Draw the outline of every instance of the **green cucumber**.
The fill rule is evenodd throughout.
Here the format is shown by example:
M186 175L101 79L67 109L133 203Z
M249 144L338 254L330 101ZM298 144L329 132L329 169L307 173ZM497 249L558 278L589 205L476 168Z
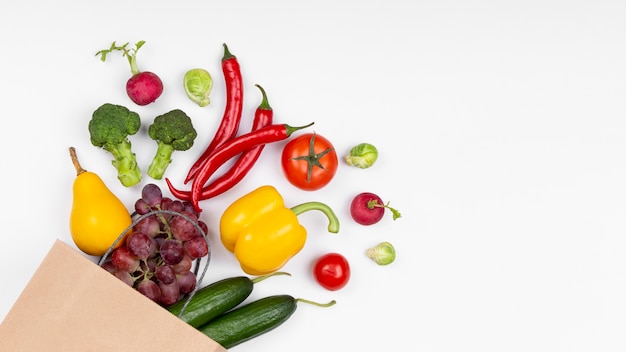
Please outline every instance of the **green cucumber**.
M196 328L200 327L220 315L235 307L241 303L251 294L254 284L268 277L280 274L290 275L288 273L282 272L277 272L252 279L244 276L231 277L223 279L210 284L197 290L191 300L183 299L165 308L187 323Z
M276 328L282 324L296 311L298 301L325 307L331 306L335 304L334 300L326 304L322 304L302 299L297 299L289 295L275 295L262 298L232 310L218 317L199 328L201 332L225 348L228 349L240 344L253 338L266 333Z

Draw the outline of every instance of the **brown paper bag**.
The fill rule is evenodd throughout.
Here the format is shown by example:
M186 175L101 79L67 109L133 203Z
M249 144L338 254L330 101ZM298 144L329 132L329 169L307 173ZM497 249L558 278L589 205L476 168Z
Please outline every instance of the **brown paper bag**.
M224 348L212 340L110 274L58 239L0 326L0 352L64 351L96 352L109 351L139 351L226 352Z

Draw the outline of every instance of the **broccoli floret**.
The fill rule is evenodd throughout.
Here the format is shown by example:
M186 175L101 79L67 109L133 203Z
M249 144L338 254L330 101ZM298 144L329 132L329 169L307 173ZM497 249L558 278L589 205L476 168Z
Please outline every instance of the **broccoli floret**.
M91 142L94 146L102 148L112 154L114 158L112 162L118 173L117 177L124 186L129 187L139 183L141 179L141 172L136 161L136 157L131 148L131 143L127 137L136 134L139 130L141 123L140 117L138 113L134 112L123 106L106 103L95 110L89 123L89 129Z
M147 174L154 179L160 180L163 176L172 159L172 155L174 151L184 151L189 149L193 146L197 133L190 118L182 110L176 109L155 117L153 124L149 126L148 133L151 139L157 141L157 149L156 154L153 159L147 170Z

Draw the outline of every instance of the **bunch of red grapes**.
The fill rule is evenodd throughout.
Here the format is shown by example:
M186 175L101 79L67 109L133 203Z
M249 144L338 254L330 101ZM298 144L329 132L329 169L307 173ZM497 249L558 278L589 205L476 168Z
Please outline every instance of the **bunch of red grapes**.
M198 281L193 268L193 262L209 255L209 245L206 238L208 225L199 219L200 212L196 211L191 203L164 197L160 188L154 184L146 184L142 190L141 197L135 203L135 219L132 230L118 247L111 251L109 257L102 263L102 267L130 286L154 301L164 306L173 304L186 294L191 293L195 288Z

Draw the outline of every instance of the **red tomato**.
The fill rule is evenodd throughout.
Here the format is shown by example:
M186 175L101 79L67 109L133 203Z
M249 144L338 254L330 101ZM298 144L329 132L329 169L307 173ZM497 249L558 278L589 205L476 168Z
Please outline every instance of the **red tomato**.
M344 287L348 282L350 278L350 267L346 258L340 254L336 253L329 253L320 257L316 262L313 270L315 278L320 285L328 290L335 291Z
M320 189L325 186L332 180L336 173L338 166L338 158L334 147L330 141L319 134L313 133L306 133L292 139L283 147L281 162L284 175L291 184L303 190L311 191Z

